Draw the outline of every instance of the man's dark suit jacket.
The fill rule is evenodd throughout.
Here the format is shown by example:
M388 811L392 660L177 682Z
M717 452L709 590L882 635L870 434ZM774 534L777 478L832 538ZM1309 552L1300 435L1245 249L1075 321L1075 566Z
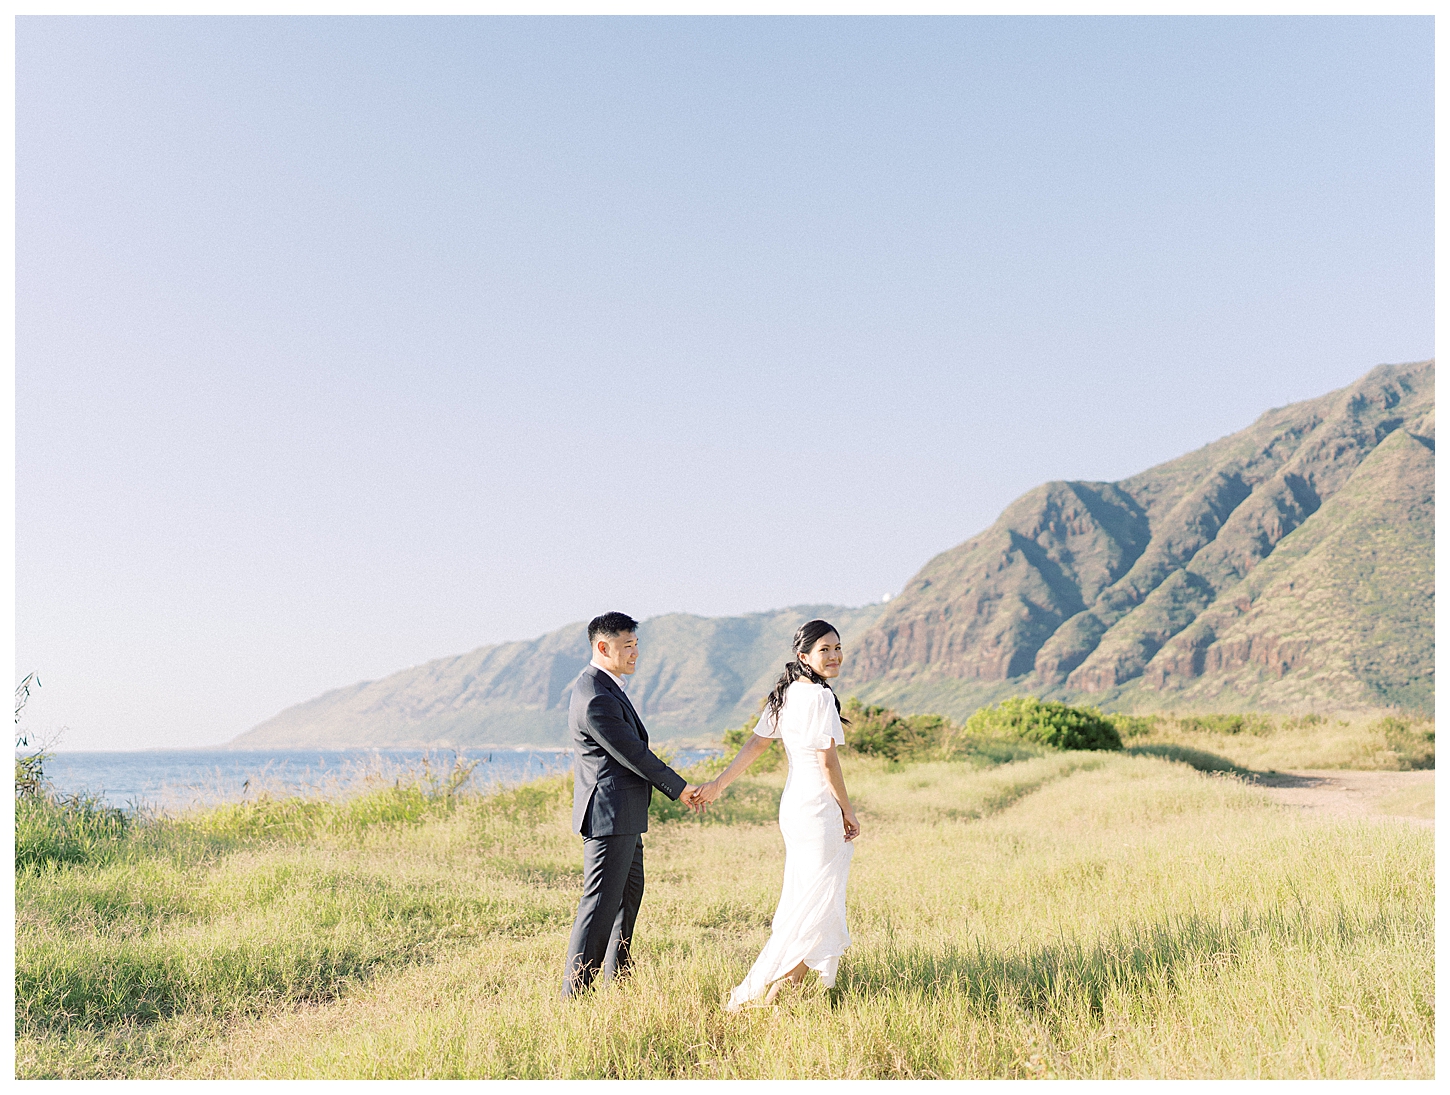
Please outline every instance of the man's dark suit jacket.
M647 831L651 786L656 786L672 799L678 799L688 782L649 750L647 731L627 696L606 671L590 664L579 676L573 687L569 711L569 723L574 749L575 790L573 816L574 829L586 837L639 834Z

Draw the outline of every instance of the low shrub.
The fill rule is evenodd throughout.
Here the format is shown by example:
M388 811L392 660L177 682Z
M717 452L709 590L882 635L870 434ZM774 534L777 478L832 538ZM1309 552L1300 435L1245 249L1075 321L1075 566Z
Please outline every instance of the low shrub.
M741 747L752 737L760 715L753 716L741 727L726 730L722 740L724 751L720 770L732 760ZM747 774L755 774L777 770L784 761L784 751L778 742L772 742L771 746L748 767Z
M1253 714L1208 714L1182 716L1177 719L1180 729L1190 732L1201 732L1234 735L1245 733L1260 735L1272 733L1275 728L1274 720L1269 716Z
M1162 719L1159 715L1134 715L1111 713L1105 716L1116 728L1121 738L1125 740L1133 738L1149 736L1159 730Z
M1070 706L1054 701L1045 701L1030 696L1009 698L999 704L979 709L966 722L967 733L984 736L1012 735L1030 741L1060 749L1091 750L1121 750L1123 746L1118 730L1109 718L1095 708Z
M995 765L1042 755L1042 750L1016 736L968 734L963 726L937 714L901 715L886 706L868 704L853 696L842 702L846 752L885 759L891 763L928 760L961 760L980 765ZM708 777L719 773L749 737L758 723L758 715L740 727L726 731L723 738L724 756L698 766ZM784 762L784 750L775 745L750 765L749 774L777 771Z
M1387 746L1399 758L1402 770L1434 769L1434 726L1432 722L1413 721L1402 718L1385 717L1370 727L1383 733Z
M937 714L901 716L891 709L881 706L864 704L855 697L850 697L843 706L842 714L847 723L844 727L847 747L852 751L863 755L878 756L894 761L939 752L950 736L953 728L949 720Z

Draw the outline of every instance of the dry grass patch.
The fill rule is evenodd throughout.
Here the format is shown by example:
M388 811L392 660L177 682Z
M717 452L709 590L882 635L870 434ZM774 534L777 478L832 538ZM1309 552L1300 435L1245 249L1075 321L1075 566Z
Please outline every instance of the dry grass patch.
M1412 716L1326 716L1312 714L1295 717L1255 716L1117 716L1125 745L1134 752L1154 752L1193 763L1188 754L1196 754L1205 761L1197 767L1264 771L1311 769L1341 769L1391 771L1425 770L1434 768L1434 721Z
M832 992L815 984L774 1010L727 1016L720 1004L764 944L780 883L784 849L774 824L751 821L778 797L783 771L749 778L728 820L658 822L646 839L647 888L633 977L580 1000L558 1000L564 943L577 892L579 850L560 780L347 841L315 833L302 842L240 847L182 872L184 887L158 867L134 885L95 869L36 876L17 898L27 947L86 946L95 966L139 941L198 956L249 926L268 925L276 960L330 938L361 938L372 923L413 925L369 970L320 993L239 996L248 1007L217 1007L223 997L181 993L172 1013L59 1022L32 1008L17 1033L17 1067L22 1075L323 1078L1427 1077L1433 1074L1433 834L1405 825L1320 822L1273 805L1258 788L1152 756L1060 753L992 767L847 758L846 775L866 827L854 860L848 906L853 942ZM64 919L64 888L92 893L94 911ZM296 886L333 904L288 897Z

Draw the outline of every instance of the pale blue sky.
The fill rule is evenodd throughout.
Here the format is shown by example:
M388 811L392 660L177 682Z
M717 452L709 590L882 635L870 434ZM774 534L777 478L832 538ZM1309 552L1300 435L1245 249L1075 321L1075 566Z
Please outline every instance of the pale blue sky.
M1013 497L1049 478L1120 479L1245 426L1266 409L1341 387L1377 364L1433 354L1433 29L1431 19L24 19L17 29L17 669L44 679L30 712L37 730L68 726L62 748L215 744L316 693L484 643L532 636L599 612L733 614L811 601L859 604L898 590L927 559L987 526Z

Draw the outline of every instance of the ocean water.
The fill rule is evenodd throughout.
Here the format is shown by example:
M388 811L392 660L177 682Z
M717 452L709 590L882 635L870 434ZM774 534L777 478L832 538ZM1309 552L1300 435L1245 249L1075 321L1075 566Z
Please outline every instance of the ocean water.
M484 749L473 750L419 749L273 750L165 750L121 752L61 752L45 761L45 776L56 793L92 793L114 806L173 810L243 800L260 794L338 797L397 779L448 772L457 760L475 764L464 788L482 793L572 771L572 751L561 749ZM671 763L684 768L714 754L712 750L678 750Z

